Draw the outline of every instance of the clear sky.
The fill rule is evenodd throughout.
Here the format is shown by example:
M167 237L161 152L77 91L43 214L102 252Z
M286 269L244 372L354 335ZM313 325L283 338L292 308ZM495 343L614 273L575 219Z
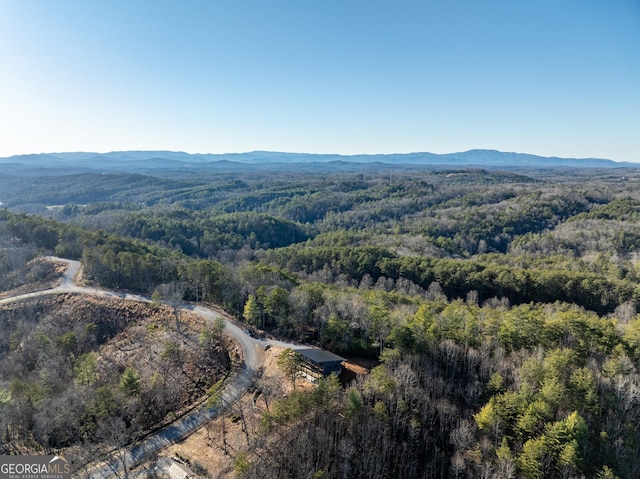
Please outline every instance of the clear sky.
M486 148L551 156L607 158L620 161L640 161L640 0L72 0L0 0L0 156L38 152L138 150L160 149L216 153L261 150L352 154L426 151L442 153Z

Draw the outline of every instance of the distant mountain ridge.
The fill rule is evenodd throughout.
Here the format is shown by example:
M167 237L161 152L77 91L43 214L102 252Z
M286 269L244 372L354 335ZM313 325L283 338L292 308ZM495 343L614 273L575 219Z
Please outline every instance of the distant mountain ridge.
M159 169L198 168L206 165L215 167L215 163L244 165L291 164L351 163L358 164L374 163L399 165L404 164L410 165L500 168L597 168L638 167L638 164L595 158L573 158L545 157L529 154L480 149L476 149L463 152L440 154L426 152L387 154L363 154L353 155L297 153L259 151L240 153L210 154L194 154L171 151L120 151L105 153L77 152L63 153L50 153L23 155L0 158L0 165L11 168L26 167L45 169L67 167L91 170L96 169L109 170L120 169L125 165L139 169Z

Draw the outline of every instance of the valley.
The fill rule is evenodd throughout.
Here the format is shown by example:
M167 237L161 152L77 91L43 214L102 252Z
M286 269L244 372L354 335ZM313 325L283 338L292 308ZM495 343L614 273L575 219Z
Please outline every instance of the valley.
M148 358L169 364L176 355L179 373L193 378L193 391L173 395L178 401L144 427L159 427L167 417L199 401L218 402L216 380L232 369L240 380L233 398L243 398L217 419L204 416L190 446L170 446L203 476L262 478L297 477L566 477L631 478L640 473L636 464L640 374L638 301L640 292L640 169L627 165L555 163L506 168L477 153L482 164L360 163L288 163L286 158L216 164L195 158L193 168L169 161L153 163L134 156L76 172L20 172L17 167L3 180L5 209L0 211L0 266L3 296L20 295L29 308L52 309L63 325L82 316L82 308L72 310L68 319L57 312L62 303L88 297L85 307L104 309L107 302L145 305L125 331L116 331L103 350L70 349L82 345L80 330L49 332L53 356L73 364L90 352L119 371L107 388L124 399L128 382L133 405L152 383L153 369L142 368ZM332 375L313 386L289 381L276 362L285 347L320 347L345 358L365 361L371 370L340 384ZM204 327L213 328L217 316L226 318L223 336L211 333L227 351L228 362L215 360L216 372L199 381L191 354L168 346L176 337L198 349ZM36 408L46 404L35 378L25 374L20 385L5 371L0 377L2 407L16 409L24 397ZM3 421L2 447L65 447L62 431L34 437ZM61 270L37 259L50 254L82 263L82 286L65 276L53 285ZM4 324L26 324L41 313L11 308ZM14 355L14 369L38 366ZM236 439L222 440L227 419ZM85 418L92 408L84 405L76 416ZM69 370L80 384L75 367Z

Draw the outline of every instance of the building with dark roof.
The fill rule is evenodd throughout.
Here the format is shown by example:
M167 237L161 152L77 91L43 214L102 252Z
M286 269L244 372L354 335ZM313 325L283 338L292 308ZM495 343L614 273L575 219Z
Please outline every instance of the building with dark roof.
M327 376L334 372L339 375L342 369L342 364L346 359L325 350L314 348L308 348L306 349L298 349L294 351L301 358L300 371L307 379L314 381L319 378Z

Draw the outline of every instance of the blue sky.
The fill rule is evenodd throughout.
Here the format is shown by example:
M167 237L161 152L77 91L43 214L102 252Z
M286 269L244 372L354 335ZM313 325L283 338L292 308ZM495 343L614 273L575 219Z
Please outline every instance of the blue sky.
M352 154L426 151L441 153L487 148L552 156L609 158L620 161L640 161L640 0L424 0L420 1L336 0L0 0L0 156L54 151L173 150L216 153L261 150Z

